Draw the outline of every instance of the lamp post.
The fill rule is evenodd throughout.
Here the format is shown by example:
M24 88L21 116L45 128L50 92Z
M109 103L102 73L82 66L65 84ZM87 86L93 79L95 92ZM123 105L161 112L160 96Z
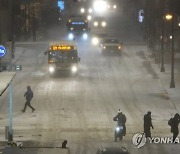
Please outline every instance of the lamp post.
M162 24L161 39L161 69L160 70L161 72L165 72L164 59L164 20L170 21L172 18L173 17L172 14L169 13L164 15L163 11L162 13L163 15L162 20Z
M162 29L161 34L162 32L161 37L161 67L160 71L163 72L165 72L164 59L164 16L163 14L162 23Z
M175 88L174 73L174 27L175 17L175 13L174 6L175 2L176 1L172 0L172 28L171 26L172 30L172 39L171 44L172 42L171 49L171 77L170 88Z

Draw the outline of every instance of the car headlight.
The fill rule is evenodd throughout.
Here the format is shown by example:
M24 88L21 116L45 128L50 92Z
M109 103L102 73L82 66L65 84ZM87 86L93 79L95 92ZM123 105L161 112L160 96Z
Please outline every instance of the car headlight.
M91 15L88 15L87 18L89 21L93 18L92 17Z
M92 39L92 44L95 45L97 45L99 43L99 39L95 37Z
M106 49L106 46L103 46L104 49Z
M121 49L121 46L118 46L118 49Z
M107 5L108 10L110 7L110 5Z
M85 11L84 7L83 9L82 7L80 10L81 13L84 13Z
M68 38L71 40L73 40L74 36L72 33L69 33Z
M75 29L71 27L70 30L71 30Z
M55 72L55 67L53 66L49 66L49 72L51 73Z
M76 65L73 65L71 68L72 73L76 73L78 69Z
M92 13L92 9L90 7L88 11L90 13Z
M116 9L118 7L115 5L113 5L113 8Z
M86 33L84 33L82 37L84 37L82 38L86 40L88 38L88 34Z
M105 27L106 26L106 22L104 21L101 23L102 27Z
M96 20L94 23L95 28L96 27L98 26L98 22Z

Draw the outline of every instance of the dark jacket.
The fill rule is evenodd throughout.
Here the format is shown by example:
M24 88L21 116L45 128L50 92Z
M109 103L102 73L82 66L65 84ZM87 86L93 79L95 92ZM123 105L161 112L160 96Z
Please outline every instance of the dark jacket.
M27 101L31 101L31 100L33 97L33 93L31 89L29 89L25 92L24 96L24 98L25 96Z
M147 114L145 114L144 117L144 129L150 129L151 126L153 128L151 116Z
M121 112L117 114L113 119L113 120L119 122L117 123L121 123L125 124L127 119L126 120L126 116Z
M178 126L180 122L180 117L175 115L173 119L172 117L171 126L171 132L174 133L179 133Z

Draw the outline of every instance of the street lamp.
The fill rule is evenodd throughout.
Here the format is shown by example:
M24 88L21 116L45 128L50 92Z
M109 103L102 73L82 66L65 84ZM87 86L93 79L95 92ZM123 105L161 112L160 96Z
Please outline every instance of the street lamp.
M171 14L166 14L165 16L166 20L171 20L173 17L173 15Z
M170 21L172 18L173 17L172 14L168 13L164 15L164 13L162 10L162 17L163 15L162 19L162 23L160 24L162 24L161 39L161 66L160 70L161 72L165 72L164 59L164 20Z
M172 39L171 44L172 42L171 48L172 46L172 51L171 54L172 52L171 57L171 77L170 88L175 88L174 73L174 29L175 15L175 9L174 8L175 4L175 0L172 0L172 19L171 17L172 21L172 28L171 26L172 30Z
M164 59L164 15L161 22L162 22L162 29L161 34L162 32L161 37L161 69L160 70L161 72L165 72Z

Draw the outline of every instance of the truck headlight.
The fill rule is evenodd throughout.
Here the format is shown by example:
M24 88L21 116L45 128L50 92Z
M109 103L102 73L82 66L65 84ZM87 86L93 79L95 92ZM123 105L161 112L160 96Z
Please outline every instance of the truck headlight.
M76 73L78 69L76 65L73 65L71 68L72 73Z
M92 9L90 7L88 11L90 13L92 13Z
M92 44L95 45L97 45L99 43L99 39L95 37L92 39Z
M88 38L88 34L86 33L84 33L82 37L83 37L84 41L85 40Z
M68 37L70 40L73 40L74 36L71 32L70 34L69 32Z
M96 27L98 26L98 22L96 20L94 23L95 28Z
M84 13L85 11L84 7L83 9L82 7L80 10L81 13Z
M105 27L106 26L106 22L104 21L101 23L102 27Z
M50 73L54 73L55 71L55 67L53 66L49 66L49 71Z
M91 15L88 15L87 18L89 21L93 18L92 17Z

